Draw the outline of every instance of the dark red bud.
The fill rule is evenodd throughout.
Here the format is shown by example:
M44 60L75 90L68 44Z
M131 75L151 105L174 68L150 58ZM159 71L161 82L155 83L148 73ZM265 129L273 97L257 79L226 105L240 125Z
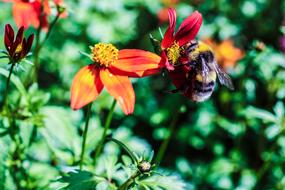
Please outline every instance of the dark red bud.
M21 59L25 58L25 57L31 49L32 44L34 39L34 34L30 35L27 39L23 37L24 30L24 26L20 27L18 31L15 39L14 40L14 35L15 35L14 31L10 24L6 24L5 28L5 32L4 41L7 51L10 57L10 60L15 63L19 62Z

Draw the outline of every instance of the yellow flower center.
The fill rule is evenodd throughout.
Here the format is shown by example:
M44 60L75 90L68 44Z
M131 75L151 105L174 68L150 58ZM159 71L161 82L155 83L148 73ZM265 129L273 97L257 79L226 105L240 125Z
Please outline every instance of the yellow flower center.
M107 67L112 64L118 60L118 53L119 51L114 45L110 44L103 43L99 43L92 47L91 49L92 53L91 55L94 62L101 66Z
M15 53L20 53L21 52L23 48L22 43L20 43L17 47L15 51Z
M179 47L178 43L174 42L172 46L166 49L167 55L167 57L170 62L171 63L175 65L176 64L177 64L180 54L180 45Z

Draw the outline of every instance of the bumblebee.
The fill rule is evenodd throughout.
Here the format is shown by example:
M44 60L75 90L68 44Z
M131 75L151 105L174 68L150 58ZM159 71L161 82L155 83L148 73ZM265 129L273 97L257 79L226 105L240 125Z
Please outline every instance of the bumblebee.
M181 47L180 54L179 63L175 67L173 73L169 73L171 74L173 79L179 75L180 81L176 85L177 89L175 91L179 91L181 92L195 102L201 102L206 100L212 95L216 82L216 78L218 78L219 82L223 85L232 90L235 90L231 79L227 73L218 65L214 55L213 51L210 46L200 41L193 40ZM181 80L181 78L181 72L183 76Z

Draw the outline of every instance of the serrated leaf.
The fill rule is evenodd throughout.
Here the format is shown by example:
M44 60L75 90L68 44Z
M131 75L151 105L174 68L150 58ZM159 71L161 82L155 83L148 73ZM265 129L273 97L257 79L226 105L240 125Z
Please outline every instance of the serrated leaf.
M60 189L69 190L96 190L96 186L101 182L106 180L102 177L96 176L92 173L87 171L80 171L76 170L78 171L66 173L68 174L64 176L63 176L56 181L63 183L67 183L67 186L66 186Z

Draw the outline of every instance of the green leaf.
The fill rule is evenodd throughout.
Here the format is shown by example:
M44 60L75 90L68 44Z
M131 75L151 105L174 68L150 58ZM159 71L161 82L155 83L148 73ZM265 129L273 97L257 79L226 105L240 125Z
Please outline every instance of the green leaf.
M1 164L0 167L0 189L5 189L6 174L5 173L6 168L4 164ZM3 158L0 158L0 162L3 163L4 163L4 162Z
M152 34L149 34L149 37L152 45L155 52L155 53L160 54L162 50L161 49L161 42L153 37Z
M10 58L7 56L0 56L0 59L5 58Z
M142 180L138 180L137 183L138 185L138 189L143 189L162 190L186 190L186 184L180 179L176 176L167 176L156 175L152 176Z
M249 118L255 118L260 119L265 122L271 122L275 123L276 121L276 116L271 113L265 110L253 107L254 106L250 106L244 110L243 114L244 114Z
M279 120L283 121L282 120L285 114L285 110L283 102L279 101L280 102L277 102L275 106L273 108L274 111Z
M26 90L20 79L16 76L12 74L11 77L11 81L16 87L21 94L22 96L26 98L27 94ZM8 77L9 73L10 72L5 69L1 68L0 69L0 74L6 77Z
M96 190L117 190L117 187L113 184L107 181L103 181L101 182L96 186Z
M118 159L116 156L107 156L105 157L104 158L104 164L107 177L108 180L111 181L114 175L118 170L121 166L120 162L119 164L117 163Z
M105 179L101 177L97 176L96 177L93 173L86 171L82 171L76 170L78 171L66 173L68 174L64 176L63 176L59 179L56 181L63 183L67 183L67 186L66 186L60 189L69 190L96 190L96 186L101 182L105 181Z
M65 161L71 160L80 155L80 136L78 135L73 116L73 112L68 109L64 109L60 107L52 106L46 106L41 109L41 113L45 116L44 121L44 127L40 128L39 131L44 137L49 146L59 158Z

